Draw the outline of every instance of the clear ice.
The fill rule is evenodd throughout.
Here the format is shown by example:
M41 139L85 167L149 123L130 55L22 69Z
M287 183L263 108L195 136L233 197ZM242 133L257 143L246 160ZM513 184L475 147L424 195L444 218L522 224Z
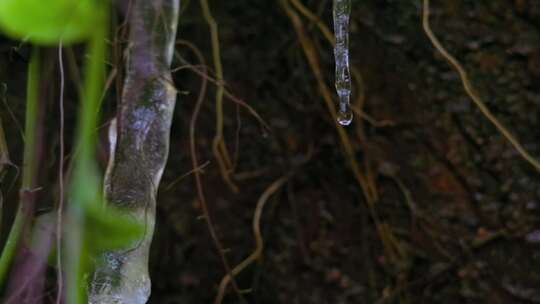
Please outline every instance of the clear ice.
M351 0L334 0L333 5L334 30L335 34L335 46L334 50L336 70L335 85L339 101L338 115L337 120L341 125L349 125L353 119L353 115L350 106L351 86L351 82L349 60L349 30L351 7Z
M134 0L131 8L130 26L130 44L124 89L118 115L109 128L110 156L104 182L104 194L107 203L118 208L144 225L146 229L143 239L121 249L109 250L97 258L95 272L89 275L88 300L89 304L144 304L150 299L151 283L148 271L149 251L154 229L157 190L168 157L170 130L177 93L172 84L170 66L173 56L180 0Z

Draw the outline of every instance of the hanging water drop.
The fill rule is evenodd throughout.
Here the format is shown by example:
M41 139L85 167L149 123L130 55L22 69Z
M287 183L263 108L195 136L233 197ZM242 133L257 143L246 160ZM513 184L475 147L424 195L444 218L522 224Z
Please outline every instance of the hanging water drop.
M346 126L350 124L352 122L353 118L353 114L351 110L349 109L345 111L339 111L339 113L337 115L337 119L338 123L344 126Z
M334 0L333 5L334 31L336 40L334 49L336 76L335 77L335 85L339 100L339 105L338 122L342 125L348 125L352 122L353 116L350 106L351 86L351 82L349 62L349 28L351 8L351 0Z

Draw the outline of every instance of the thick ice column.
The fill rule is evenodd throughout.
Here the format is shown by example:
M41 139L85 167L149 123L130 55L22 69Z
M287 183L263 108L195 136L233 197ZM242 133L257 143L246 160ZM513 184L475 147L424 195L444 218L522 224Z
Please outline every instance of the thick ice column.
M168 157L170 130L176 98L176 93L171 81L170 65L172 61L180 0L132 0L130 11L130 30L126 76L122 99L117 117L110 129L111 156L105 178L104 189L107 203L119 208L145 225L146 231L144 239L126 248L107 252L100 257L99 266L90 279L89 294L89 302L93 304L145 304L149 298L151 286L148 270L148 258L155 220L155 209L157 189Z

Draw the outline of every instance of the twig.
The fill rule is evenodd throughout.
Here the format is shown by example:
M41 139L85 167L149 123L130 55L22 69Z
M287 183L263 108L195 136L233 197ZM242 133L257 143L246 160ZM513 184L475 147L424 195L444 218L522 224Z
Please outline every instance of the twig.
M197 192L197 193L208 229L219 256L225 269L226 273L230 275L232 271L228 261L224 254L224 248L216 233L212 219L209 212L204 193L200 171L196 169L199 167L195 139L196 141L196 128L198 116L206 93L207 85L207 79L203 77L202 79L200 91L190 122L189 135L190 133L190 151ZM184 42L183 44L189 47L195 54L204 67L205 63L204 58L198 49L189 42ZM245 302L238 286L234 279L232 282L233 287L241 302Z
M271 129L267 122L257 113L253 107L243 100L239 98L234 95L225 87L224 92L225 97L246 109L260 124L264 128L268 131L271 131ZM172 70L173 73L179 71L183 69L188 69L194 72L207 80L217 86L221 83L218 80L212 77L205 72L202 72L201 69L207 71L208 67L205 65L194 65L190 64L184 59L180 56L176 57L185 64ZM190 43L184 40L180 40L175 43L180 44L188 45ZM222 81L223 85L225 85L225 81Z
M20 135L23 141L25 140L25 137L23 129L19 121L13 112L7 101L7 85L4 83L1 84L2 88L2 101L10 117L20 133Z
M233 192L237 193L239 190L231 178L232 163L226 146L223 134L223 97L224 93L223 76L223 72L221 60L218 29L218 26L210 11L208 0L200 0L200 4L203 12L203 15L210 29L212 50L214 65L218 82L218 87L216 93L216 133L213 140L212 149L218 163L223 179Z
M195 168L194 168L187 172L183 174L171 182L165 189L167 191L171 190L176 184L186 177L192 174L196 171L200 172L204 172L204 168L206 168L210 163L210 161L206 161L206 162L202 164Z
M65 81L62 48L63 50L62 42L59 43L58 50L58 58L60 74L60 96L59 101L60 123L59 135L60 139L59 165L58 169L59 189L59 197L56 232L57 244L57 261L58 291L56 301L57 304L61 304L63 285L62 260L62 244L61 240L62 232L62 219L64 203L64 156L65 152L64 133L64 89Z
M254 251L245 259L232 270L232 276L238 275L241 271L247 267L261 256L264 246L264 240L263 240L260 228L260 222L263 209L270 196L279 190L289 179L289 175L285 175L275 181L266 189L258 200L253 219L252 227L256 245ZM214 304L221 304L228 284L231 279L231 274L227 274L221 281L218 293L214 301Z

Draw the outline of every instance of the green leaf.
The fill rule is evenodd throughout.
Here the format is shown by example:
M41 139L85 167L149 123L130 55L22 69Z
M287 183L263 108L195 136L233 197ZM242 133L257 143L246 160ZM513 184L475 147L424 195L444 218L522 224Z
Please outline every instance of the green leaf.
M77 164L75 166L70 187L71 206L69 214L72 218L68 227L72 231L66 231L69 233L77 230L81 231L81 235L79 239L83 240L83 247L88 251L85 255L91 259L93 259L103 251L126 247L134 244L144 236L144 225L140 223L132 216L113 206L107 205L102 194L102 187L100 181L100 177L97 165L91 154L92 149L81 147L76 157ZM74 227L79 224L81 227Z
M91 253L96 254L106 250L121 248L130 245L139 240L143 237L145 228L144 225L136 221L136 219L127 215L120 210L110 206L104 208L93 205L88 205L86 209L85 231L84 229L86 247Z
M77 155L83 159L79 159L74 171L71 189L71 193L73 208L77 208L81 211L81 215L84 223L84 240L86 247L92 254L96 254L101 251L114 249L126 246L142 237L144 232L144 225L140 224L136 219L117 208L108 205L104 202L97 165L93 159L88 159L83 147Z
M61 41L66 44L82 41L88 38L93 29L96 27L96 22L103 22L104 10L103 0L0 0L0 29L8 35L17 39L26 39L35 44L52 45L59 43Z

